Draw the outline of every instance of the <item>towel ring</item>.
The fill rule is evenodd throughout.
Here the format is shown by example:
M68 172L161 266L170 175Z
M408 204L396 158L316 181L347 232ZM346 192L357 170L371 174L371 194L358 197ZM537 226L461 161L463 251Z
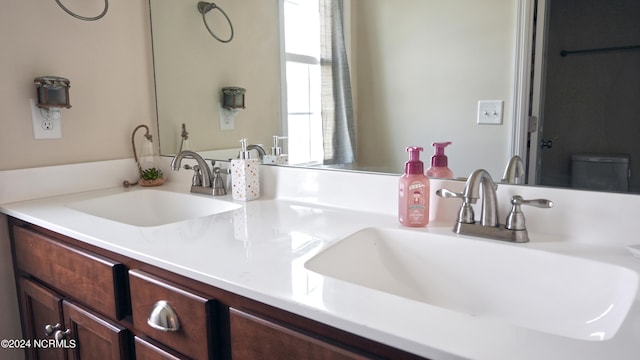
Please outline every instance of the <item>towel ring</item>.
M104 11L103 9L102 13L94 17L86 17L76 14L64 6L60 1L61 0L54 0L59 6L61 8L67 13L72 16L78 19L86 21L94 21L100 19L105 16L108 10L108 0L104 0L105 4Z
M234 31L232 23L230 19L224 11L218 6L214 3L208 3L201 0L197 5L198 10L202 15L203 21L205 26L210 34L217 40L223 43L227 43L231 41L234 35ZM210 28L206 20L205 15L210 11L214 9L217 9L227 20L230 26L231 33L230 37L226 40L219 38Z

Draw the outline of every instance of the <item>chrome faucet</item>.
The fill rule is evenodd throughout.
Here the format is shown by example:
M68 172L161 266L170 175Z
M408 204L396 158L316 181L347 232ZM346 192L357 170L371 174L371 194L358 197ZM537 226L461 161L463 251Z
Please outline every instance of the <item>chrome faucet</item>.
M524 183L525 172L525 168L524 163L521 157L515 154L510 160L505 169L503 177L500 183L515 184L520 184Z
M181 167L181 163L183 158L187 157L195 159L198 165L191 167L185 164L185 168L194 170L194 174L191 188L191 192L212 195L214 194L213 178L211 170L203 157L194 151L184 150L177 154L173 159L171 163L171 169L175 171L179 171Z
M252 144L247 146L247 151L254 150L256 150L259 154L259 158L262 160L266 154L266 152L264 148L260 145L256 144Z
M465 200L471 204L475 204L480 196L480 189L482 189L482 206L480 219L482 226L498 226L497 196L496 193L497 186L487 171L482 169L477 169L469 177L463 191L463 196Z
M472 172L467 181L463 193L458 193L445 189L436 190L437 195L446 198L459 198L463 200L453 231L458 234L477 236L494 239L521 243L529 241L528 234L525 225L524 215L520 209L520 205L530 205L543 208L549 208L553 206L553 202L544 199L524 200L520 195L514 195L511 200L512 208L507 218L505 225L501 225L498 220L498 212L496 186L487 170L479 169ZM482 193L482 205L479 223L475 221L475 216L472 204L476 203Z

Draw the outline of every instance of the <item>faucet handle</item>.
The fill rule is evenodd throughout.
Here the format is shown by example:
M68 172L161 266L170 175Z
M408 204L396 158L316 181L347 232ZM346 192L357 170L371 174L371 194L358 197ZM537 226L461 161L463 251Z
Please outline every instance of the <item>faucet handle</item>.
M526 230L524 213L521 210L521 205L528 205L537 207L542 208L550 208L554 205L552 201L545 199L537 199L527 200L523 199L520 195L514 195L511 199L512 209L507 217L505 227L510 230Z
M475 216L473 208L470 204L472 203L471 199L467 197L462 193L458 193L447 189L439 189L436 191L436 195L445 198L457 198L462 199L463 202L458 214L457 222L462 223L473 224Z
M212 184L213 190L213 196L217 196L226 195L226 190L221 175L221 168L219 167L214 167Z
M437 195L444 198L459 198L464 199L464 195L461 193L454 192L450 190L446 189L439 189L436 191L436 195Z
M455 192L448 189L439 189L437 190L436 191L436 195L437 195L444 198L449 198L464 199L464 194Z
M193 170L194 172L192 179L192 186L202 186L202 175L200 169L201 168L197 165L192 166L190 165L186 164L182 167L187 170Z
M518 205L528 205L537 207L542 208L550 208L554 206L554 204L551 200L543 199L535 199L527 200L523 199L520 195L514 195L511 200L511 204L515 206Z

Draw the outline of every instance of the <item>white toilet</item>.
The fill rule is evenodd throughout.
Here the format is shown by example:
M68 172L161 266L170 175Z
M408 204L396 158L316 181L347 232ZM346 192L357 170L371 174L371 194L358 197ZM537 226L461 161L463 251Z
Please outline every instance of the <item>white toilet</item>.
M630 176L630 156L625 154L619 155L585 154L575 154L571 156L571 187L578 189L600 190L624 192L629 192Z

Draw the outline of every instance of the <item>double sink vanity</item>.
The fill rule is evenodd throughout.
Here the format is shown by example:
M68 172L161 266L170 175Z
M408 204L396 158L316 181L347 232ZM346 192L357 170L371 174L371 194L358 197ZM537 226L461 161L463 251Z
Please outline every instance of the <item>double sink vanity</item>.
M530 242L518 244L452 233L460 202L432 196L431 225L422 229L401 228L396 219L396 176L261 166L263 197L249 203L232 201L230 195L215 197L189 193L189 174L177 173L162 187L125 189L117 187L57 195L3 204L0 208L9 218L24 336L77 341L77 346L57 347L45 351L86 355L98 351L109 359L134 358L254 359L259 358L350 359L373 358L404 359L635 359L640 353L640 297L638 293L640 262L625 248L634 242L630 224L613 228L610 220L639 204L631 196L505 185L498 185L499 216L506 217L510 197L551 198L557 205L551 209L526 208ZM441 187L460 192L465 183L433 179L432 193ZM600 205L600 201L616 197L616 208Z

